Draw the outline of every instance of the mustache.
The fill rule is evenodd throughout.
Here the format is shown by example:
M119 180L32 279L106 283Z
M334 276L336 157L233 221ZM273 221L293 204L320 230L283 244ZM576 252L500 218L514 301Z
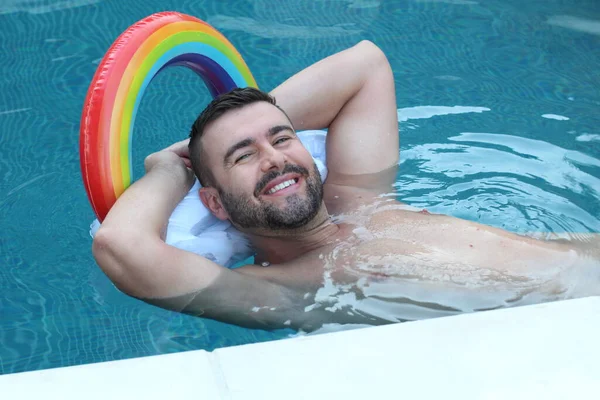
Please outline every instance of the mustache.
M309 176L309 171L305 168L298 165L290 164L286 164L282 171L270 171L266 173L256 185L255 190L255 197L273 180L283 175L290 173L297 173L304 176Z

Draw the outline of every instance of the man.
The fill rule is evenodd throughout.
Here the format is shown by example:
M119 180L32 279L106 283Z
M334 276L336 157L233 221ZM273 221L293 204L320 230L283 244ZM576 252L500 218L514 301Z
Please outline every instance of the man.
M367 41L318 62L284 82L271 93L278 105L267 95L255 90L237 90L211 103L194 124L190 144L184 141L151 155L144 161L147 173L118 199L96 236L92 249L100 266L121 291L161 307L251 327L269 328L290 327L311 331L328 322L378 324L545 301L597 293L598 260L593 243L546 242L534 240L483 225L446 216L411 211L388 196L398 165L399 145L394 80L386 56L373 44ZM205 187L199 192L202 201L218 219L228 220L248 236L257 250L256 264L231 271L197 255L166 245L162 239L169 215L193 183L192 167ZM327 147L328 178L323 184L309 154L296 137L295 130L328 128Z

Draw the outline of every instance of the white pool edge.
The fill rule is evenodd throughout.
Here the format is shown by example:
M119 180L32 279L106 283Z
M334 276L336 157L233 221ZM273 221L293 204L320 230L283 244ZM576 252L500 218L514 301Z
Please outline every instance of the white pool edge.
M5 375L0 377L0 392L3 399L246 399L397 399L437 398L478 399L597 398L600 388L600 296L369 328L217 349L210 353L202 350Z

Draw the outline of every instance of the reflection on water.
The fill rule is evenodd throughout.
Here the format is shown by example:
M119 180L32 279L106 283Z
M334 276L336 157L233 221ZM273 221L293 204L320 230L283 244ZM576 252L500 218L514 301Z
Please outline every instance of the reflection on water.
M470 0L415 0L416 2L431 3L443 3L457 5L475 5L479 4L479 2Z
M523 233L540 231L563 232L600 232L600 221L593 213L598 211L600 180L598 176L599 160L577 151L564 149L551 143L506 134L476 133L466 132L448 139L454 143L431 143L415 146L402 152L402 170L411 170L414 165L419 171L419 175L401 174L395 186L400 199L417 207L427 208L434 212L453 215Z
M543 114L542 116L543 118L552 119L556 120L563 121L569 120L569 117L564 116L560 115L552 114Z
M102 0L52 0L48 1L36 0L3 0L0 3L0 15L5 14L21 12L27 12L31 14L41 14L72 8L94 4L99 2Z
M419 106L417 107L401 108L397 110L398 120L399 122L403 122L414 119L426 119L434 116L438 116L455 114L476 113L480 113L486 111L490 111L490 109L485 107L457 106L447 107L449 106Z
M587 133L577 136L575 140L582 142L599 141L600 141L600 135L596 134L588 134Z
M361 33L361 30L345 26L336 26L322 27L290 25L275 21L259 21L251 18L243 17L231 17L223 15L217 15L208 19L208 23L220 30L242 31L259 37L272 39L279 38L312 39L324 37L342 37L348 35L356 35Z
M549 24L578 31L587 33L591 34L600 35L600 21L596 20L567 15L557 15L549 18L547 22Z

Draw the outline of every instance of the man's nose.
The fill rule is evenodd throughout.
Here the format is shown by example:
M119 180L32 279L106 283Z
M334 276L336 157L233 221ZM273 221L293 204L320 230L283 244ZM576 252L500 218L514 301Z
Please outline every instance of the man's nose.
M263 172L266 172L273 169L282 170L284 166L287 161L287 159L284 153L270 146L262 150L261 168Z

